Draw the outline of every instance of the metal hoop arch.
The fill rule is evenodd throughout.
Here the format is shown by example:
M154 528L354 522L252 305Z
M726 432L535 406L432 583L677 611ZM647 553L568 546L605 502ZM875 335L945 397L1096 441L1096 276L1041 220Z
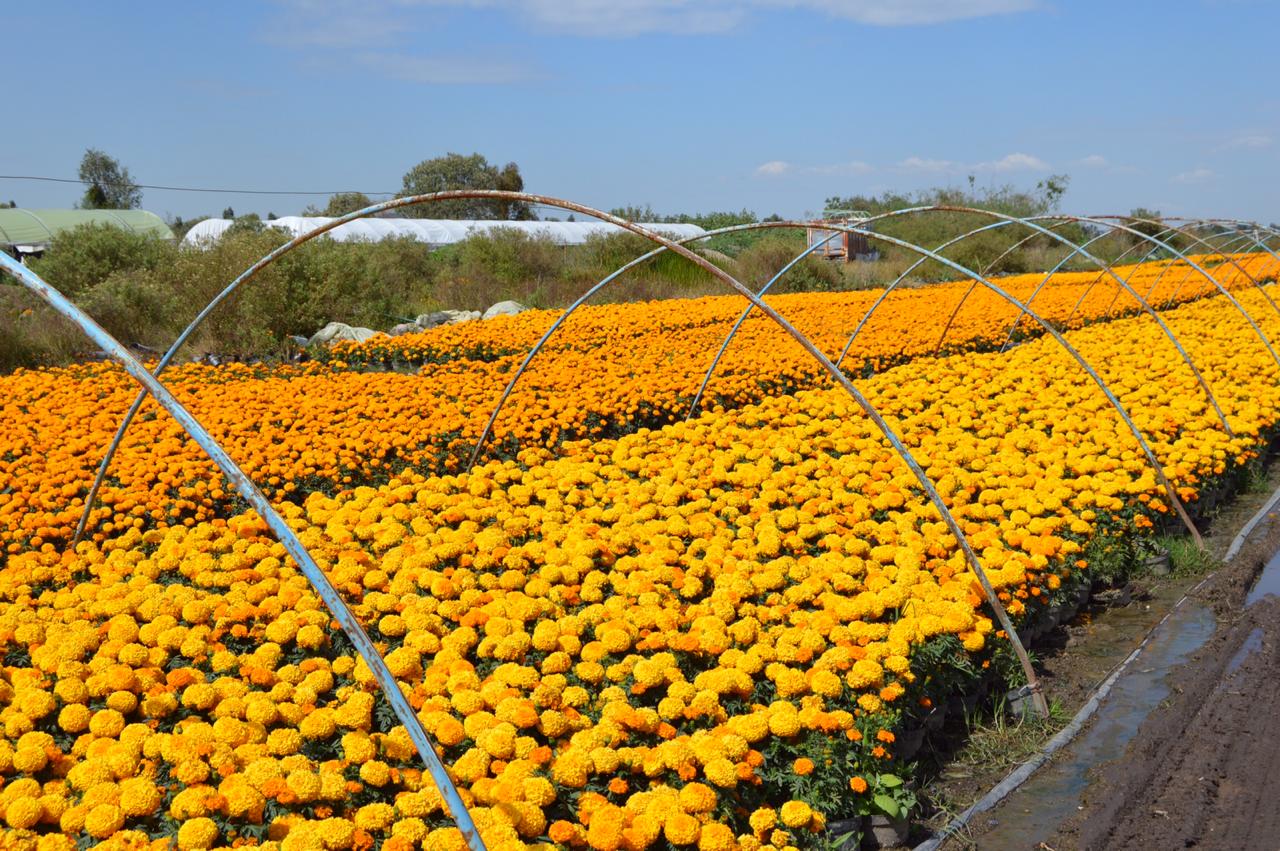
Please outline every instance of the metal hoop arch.
M340 225L387 210L440 200L486 198L533 203L587 215L623 228L682 256L748 299L802 346L854 400L889 442L917 480L953 536L979 582L998 622L1006 632L1032 692L1033 705L1040 716L1048 717L1048 706L1027 652L967 538L929 477L875 407L831 361L807 337L731 275L681 244L626 220L587 206L547 196L498 190L452 190L391 199L355 211L298 236L266 255L230 284L197 316L166 354L170 358L214 307L264 268L292 250ZM144 395L152 388L144 382ZM122 422L121 435L129 422ZM379 656L378 663L385 667Z
M1029 227L1044 230L1034 219L1058 220L1063 219L1093 224L1130 233L1153 243L1157 243L1198 272L1220 292L1246 320L1279 367L1280 359L1266 336L1248 312L1218 281L1198 264L1176 249L1149 236L1126 226L1113 224L1095 218L1055 214L1031 219L1019 220ZM1086 251L1076 247L1079 253L1102 268L1143 306L1144 311L1153 317L1180 350L1181 346L1155 310L1106 264ZM1202 387L1209 394L1208 389L1198 371L1188 359L1188 364L1196 374ZM986 211L974 211L993 217L1012 219L1002 214ZM1048 234L1070 246L1070 241L1056 234Z
M1201 245L1209 247L1213 252L1219 254L1257 288L1279 318L1280 316L1280 308L1262 286L1260 282L1237 262L1231 254L1223 254L1204 239L1189 232L1186 228L1169 225L1164 221L1158 221L1147 219L1132 219L1127 220L1141 223L1162 226L1167 230L1179 233ZM1100 220L1107 220L1121 218L1113 216L1094 216L1093 219Z
M1037 314L1033 314L1036 320L1072 355L1104 393L1142 448L1170 502L1171 506L1197 542L1201 541L1201 536L1164 471L1163 466L1133 422L1127 411L1092 367L1050 324ZM892 243L941 262L965 276L981 282L1015 306L1025 310L1030 309L1011 295L966 267L919 246L880 234L850 226L824 225L830 229L842 232L857 233ZM584 300L585 296L561 316L529 353L521 366L510 379L507 390L500 399L489 419L489 425L495 422L503 404L528 365L544 344L571 312ZM805 222L759 222L748 225L736 226L734 230L807 227ZM472 458L474 462L489 432L488 426L476 443ZM1004 226L1026 222L1010 217L1006 219L984 227ZM624 266L589 292L594 292L628 267ZM751 299L752 307L764 305L758 297ZM883 294L869 310L868 315L883 301ZM867 221L886 218L896 214L884 214ZM938 208L912 208L918 211L931 211ZM1193 371L1199 374L1183 352ZM1212 400L1212 393L1205 387L1206 392ZM1174 344L1183 351L1175 339ZM1094 262L1105 266L1095 258ZM1031 224L1034 229L1040 226ZM900 211L904 214L912 211Z
M292 557L370 669L400 722L404 725L471 851L485 851L486 847L458 791L435 750L432 742L379 652L350 609L288 524L275 510L262 492L227 454L198 420L173 396L171 392L115 339L68 299L34 273L0 251L0 268L71 321L124 368L158 403L180 423L264 521Z
M1230 429L1213 393L1195 364L1171 330L1154 310L1122 279L1105 263L1090 253L1081 246L1041 225L1034 219L1021 219L990 211L975 210L970 208L936 207L927 209L957 210L968 213L974 213L999 220L992 225L977 229L954 239L945 245L952 244L990 227L1020 224L1040 233L1047 235L1073 249L1068 258L1080 254L1106 272L1137 299L1147 313L1154 318L1162 331L1174 346L1195 377L1226 430L1230 434ZM867 311L849 338L836 364L841 363L858 334L877 309L884 303L905 277L900 277L887 287ZM962 273L987 286L992 286L986 278L969 272L965 269ZM1025 305L1015 300L1013 303L1021 309L1019 320L1026 315L1030 301ZM1083 221L1080 217L1060 216L1052 216L1052 220ZM974 288L972 285L965 294L956 309L956 314ZM1154 466L1160 467L1152 455L1148 455ZM1040 284L1041 288L1049 279L1052 273ZM1045 325L1044 320L1037 317L1039 324ZM922 251L916 246L908 250ZM946 261L954 268L963 268ZM1172 489L1169 485L1167 489L1172 493ZM901 211L905 214L913 211ZM1127 414L1121 413L1127 420Z
M1029 315L1071 355L1101 390L1139 444L1151 465L1173 508L1196 542L1200 544L1202 540L1197 528L1186 511L1172 484L1165 474L1163 466L1150 447L1123 405L1084 357L1046 320L1021 301L984 277L979 276L962 265L938 254L895 238L850 226L849 231L898 245L909 250L926 253L929 257L980 283Z

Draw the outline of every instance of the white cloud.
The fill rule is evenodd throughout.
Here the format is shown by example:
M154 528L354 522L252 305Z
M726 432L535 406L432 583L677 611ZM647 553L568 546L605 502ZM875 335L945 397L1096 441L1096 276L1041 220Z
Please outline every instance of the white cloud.
M383 46L393 41L409 28L408 23L390 10L375 3L366 4L344 0L329 2L322 0L279 0L283 13L269 24L262 38L271 43L292 48L350 48Z
M917 173L946 174L1003 173L1019 171L1049 171L1050 165L1038 157L1022 152L1013 152L996 160L973 163L964 163L950 160L926 158L912 156L902 160L896 165L899 170Z
M528 68L515 63L497 60L490 62L481 59L452 56L416 56L393 53L363 53L356 57L359 63L390 78L407 82L436 85L480 84L499 85L526 81L537 74Z
M779 176L791 170L792 166L789 162L780 160L772 160L764 163L758 166L754 171L755 176L765 176L770 177Z
M1201 167L1179 173L1172 178L1174 182L1185 184L1192 184L1204 182L1214 176L1214 172L1207 168Z
M858 160L801 167L785 160L772 160L757 166L753 173L757 176L774 177L789 173L795 173L833 177L847 177L867 174L876 170L870 163Z
M1274 141L1270 135L1263 133L1243 133L1222 144L1221 149L1259 149L1271 146Z
M1047 171L1050 167L1046 162L1037 157L1021 152L1015 152L1007 155L996 161L978 163L971 167L973 171L983 172L987 171L996 172L1027 171Z
M758 0L759 5L789 7L818 11L860 23L881 26L907 26L936 24L956 20L1029 11L1041 5L1035 0L893 0L889 3L884 0Z
M805 169L805 172L827 176L853 176L866 174L875 170L873 166L864 161L851 161L810 167Z
M907 171L937 173L942 173L963 170L962 166L952 161L917 157L911 156L899 162L897 167Z
M728 32L741 24L755 11L780 9L828 16L874 26L914 26L1029 11L1040 7L1040 0L842 0L396 0L401 5L467 7L518 11L538 26L557 31L586 36L629 37L652 33L667 33L692 35Z
M1092 154L1079 160L1079 165L1090 168L1104 168L1110 165L1106 157L1098 154Z

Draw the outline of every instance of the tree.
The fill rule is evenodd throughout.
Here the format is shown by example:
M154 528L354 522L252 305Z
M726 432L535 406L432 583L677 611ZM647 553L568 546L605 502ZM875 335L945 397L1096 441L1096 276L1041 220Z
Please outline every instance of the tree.
M222 211L222 218L227 219L234 219L236 216L233 208L229 206Z
M345 192L332 195L325 208L321 209L311 204L303 210L302 215L307 216L339 217L371 205L373 203L369 197L359 192Z
M82 209L135 209L141 207L142 191L133 181L129 171L116 160L100 150L90 148L86 150L79 167L79 179L88 183L79 205Z
M477 153L467 156L450 152L444 156L421 161L404 175L402 197L450 190L469 189L523 191L523 181L516 163L509 163L499 169ZM528 220L536 218L528 204L497 199L476 198L472 199L453 199L403 208L403 216L422 218Z

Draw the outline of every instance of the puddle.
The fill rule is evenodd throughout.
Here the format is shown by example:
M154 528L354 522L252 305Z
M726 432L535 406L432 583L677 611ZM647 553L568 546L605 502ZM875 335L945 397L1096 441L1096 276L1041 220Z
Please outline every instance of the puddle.
M1256 580L1246 599L1246 607L1255 603L1264 597L1271 596L1280 597L1280 551L1272 556Z
M1186 661L1212 635L1216 624L1210 609L1188 603L1179 609L1162 625L1138 658L1119 679L1082 734L995 809L1000 821L979 837L980 848L996 851L1034 849L1052 835L1061 822L1076 812L1087 783L1087 772L1098 764L1118 758L1147 715L1171 692L1166 682L1170 670ZM975 826L982 825L993 816L992 812L976 816ZM1280 596L1280 568L1276 569L1276 593ZM1132 642L1120 658L1132 651Z
M1247 658L1262 647L1263 632L1261 628L1254 628L1227 665L1226 673L1231 674L1238 670Z

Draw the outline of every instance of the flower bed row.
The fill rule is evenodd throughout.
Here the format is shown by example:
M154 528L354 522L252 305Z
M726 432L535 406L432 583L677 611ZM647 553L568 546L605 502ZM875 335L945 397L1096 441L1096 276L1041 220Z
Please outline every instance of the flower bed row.
M520 356L426 364L414 375L356 369L379 356L372 350L359 359L301 366L188 366L171 369L164 380L239 464L276 500L299 502L310 492L336 493L360 484L379 484L404 466L425 474L457 471L469 454ZM556 445L565 439L614 437L683 418L739 299L726 298L592 309L535 362L497 423L490 453L508 456L521 447ZM55 370L19 371L0 380L0 556L70 541L97 464L137 388L115 365L95 364ZM202 522L236 510L231 489L177 423L149 402L129 432L92 516L91 535L100 541L124 531ZM753 319L723 360L702 407L723 411L830 381L813 360L775 326ZM866 344L846 366L856 376L869 364L907 359L936 337L963 289L962 283L894 294L861 338ZM834 355L870 300L869 292L780 297L777 304ZM550 321L549 314L523 315L433 331L433 345L467 348L508 335L523 346ZM1001 343L1016 313L1006 305L1002 313L976 290L962 316L971 347ZM1093 278L1075 273L1047 288L1038 302L1065 315ZM1255 315L1271 310L1251 287L1237 290ZM1173 269L1161 280L1171 296L1186 269ZM1263 275L1269 254L1240 258ZM1142 284L1159 276L1157 263L1136 270ZM1093 291L1109 304L1115 289L1100 285ZM1038 277L1009 284L1030 291ZM1182 294L1196 291L1193 277Z
M827 823L906 801L898 736L978 673L1007 666L1007 651L955 542L875 428L840 391L806 391L638 434L522 452L464 475L404 475L335 496L316 493L284 512L370 632L444 756L491 850L546 844L595 849L787 849L825 842ZM12 847L184 847L462 849L462 840L371 680L315 594L254 516L239 516L181 527L129 531L72 552L23 551L0 570L0 809ZM1092 554L1150 532L1167 510L1141 452L1099 392L1051 340L1034 340L1003 354L966 353L889 370L862 383L937 483L1010 611L1021 623L1063 603L1089 571ZM1205 299L1169 313L1237 432L1229 439L1153 324L1136 319L1091 326L1069 335L1118 391L1187 499L1255 458L1280 405L1280 369L1223 299ZM1280 319L1256 312L1269 335L1280 333Z

